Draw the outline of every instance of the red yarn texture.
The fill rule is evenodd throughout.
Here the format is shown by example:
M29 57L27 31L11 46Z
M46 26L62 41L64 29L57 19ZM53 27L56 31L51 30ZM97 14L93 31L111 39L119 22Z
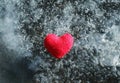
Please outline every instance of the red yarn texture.
M73 45L74 39L71 34L67 33L66 33L59 37L57 35L50 33L52 34L48 34L45 38L44 41L44 45L47 50L50 54L56 58L60 59L61 58L62 58L69 52Z

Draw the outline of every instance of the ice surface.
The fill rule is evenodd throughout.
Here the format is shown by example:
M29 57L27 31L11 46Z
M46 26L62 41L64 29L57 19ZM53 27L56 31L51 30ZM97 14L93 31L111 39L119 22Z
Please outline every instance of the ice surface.
M8 51L0 50L0 55L1 59L0 64L4 63L11 58L12 62L10 61L5 64L8 67L1 66L0 69L3 68L7 69L11 71L8 65L12 64L15 68L14 73L20 75L16 72L24 72L25 70L29 71L34 74L31 79L37 83L88 83L99 83L97 82L104 83L119 83L120 69L120 43L119 45L120 39L120 1L118 0L60 0L5 0L1 0L0 3L0 41L1 49L4 48ZM52 57L45 49L43 45L43 41L46 34L50 33L54 33L58 35L65 33L65 32L69 32L74 36L75 40L74 45L72 49L69 54L62 59L58 60ZM21 66L15 66L21 60L25 61L25 67L21 69ZM19 82L25 83L27 78L20 78L23 74L23 77L28 73L22 74L17 77L24 80ZM0 77L2 83L10 83L8 82L3 80L8 78L5 78ZM10 74L2 73L3 74L9 75ZM15 70L19 69L18 71Z

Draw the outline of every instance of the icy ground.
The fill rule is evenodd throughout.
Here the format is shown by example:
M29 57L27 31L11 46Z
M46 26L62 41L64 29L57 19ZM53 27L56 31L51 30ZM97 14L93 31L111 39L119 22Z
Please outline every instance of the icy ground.
M0 0L0 83L119 83L120 81L120 0ZM43 45L43 40L47 33L54 33L58 35L65 33L65 32L69 32L74 36L75 40L74 45L71 51L62 59L58 60L53 57L46 51Z

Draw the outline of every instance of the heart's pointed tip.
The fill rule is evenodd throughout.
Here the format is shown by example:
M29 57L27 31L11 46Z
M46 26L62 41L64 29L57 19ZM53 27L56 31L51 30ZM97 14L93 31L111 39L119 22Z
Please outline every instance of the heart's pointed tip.
M52 56L56 58L57 59L61 59L65 57L63 56L59 56L61 57L57 56Z

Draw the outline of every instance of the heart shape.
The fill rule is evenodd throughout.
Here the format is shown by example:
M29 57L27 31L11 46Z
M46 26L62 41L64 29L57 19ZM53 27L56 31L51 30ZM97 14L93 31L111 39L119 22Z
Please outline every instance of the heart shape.
M51 33L47 35L44 40L44 45L48 52L56 58L60 58L58 59L62 58L69 52L73 45L74 39L71 34L67 33L66 33L59 37L56 35Z

